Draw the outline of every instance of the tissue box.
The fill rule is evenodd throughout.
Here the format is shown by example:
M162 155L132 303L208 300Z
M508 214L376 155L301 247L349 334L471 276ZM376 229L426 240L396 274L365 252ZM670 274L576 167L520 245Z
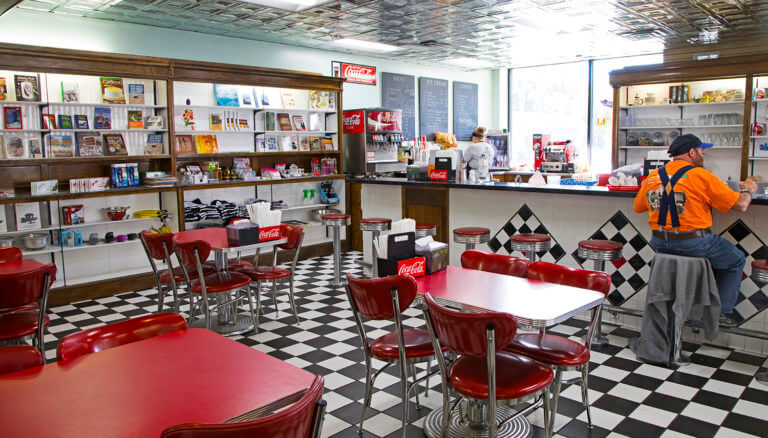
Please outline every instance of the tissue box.
M446 269L449 263L448 246L446 243L439 243L439 245L434 245L432 249L416 250L416 254L425 258L425 268L426 274L430 275L436 272Z
M258 242L262 242L274 240L281 238L280 231L281 228L279 224L275 226L265 227L259 228L258 233Z
M56 193L58 192L58 180L46 180L44 181L34 181L30 183L31 195L40 195Z
M410 257L412 258L398 259L385 259L379 258L377 259L378 267L378 273L380 277L384 277L394 275L409 275L413 277L425 276L425 257Z
M256 225L248 222L239 222L241 223L227 225L226 229L228 244L231 246L241 246L258 243L259 241L260 228Z

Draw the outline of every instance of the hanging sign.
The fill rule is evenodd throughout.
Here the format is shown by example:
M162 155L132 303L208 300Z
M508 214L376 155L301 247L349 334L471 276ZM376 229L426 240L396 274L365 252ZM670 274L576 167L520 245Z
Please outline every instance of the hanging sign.
M355 64L351 64L337 61L332 61L332 76L335 77L345 78L349 82L358 83L368 85L376 85L376 67Z

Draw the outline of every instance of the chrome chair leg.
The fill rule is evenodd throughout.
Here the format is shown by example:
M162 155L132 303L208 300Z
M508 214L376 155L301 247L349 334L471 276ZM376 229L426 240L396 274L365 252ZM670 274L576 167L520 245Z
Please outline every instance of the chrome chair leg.
M543 411L545 430L545 438L549 438L553 435L553 431L554 423L549 421L549 417L553 414L550 409L550 402L549 404L550 396L549 389L545 388L543 396Z
M408 418L408 409L409 401L408 397L409 393L408 388L407 364L403 360L399 360L401 377L401 386L402 408L402 437L406 438L406 429Z
M277 320L279 317L278 305L277 298L277 280L273 280L272 283L273 298L275 311L275 318L273 319Z
M424 396L428 398L429 388L430 390L429 382L431 375L431 358L427 360L426 367L427 376L425 380L425 387Z
M582 366L582 384L581 388L583 404L585 405L587 416L588 422L588 426L591 430L593 427L591 417L590 406L588 394L588 376L589 368L587 363Z
M261 304L260 299L262 287L261 289L261 281L257 281L256 299L257 303L257 309L256 307L257 316L260 315L261 309Z
M415 393L416 409L419 410L421 409L419 398L419 388L417 384L416 368L415 364L411 363L410 366L411 370L410 371L412 375L413 385L415 388Z
M372 376L371 359L366 355L365 359L366 373L366 381L365 392L362 411L360 425L358 429L358 433L362 434L365 415L367 409L370 405L371 401L373 384Z
M294 280L292 275L289 280L289 302L297 321L297 323L301 323L295 302L294 297Z
M245 291L247 294L246 299L247 299L253 325L254 325L254 332L258 334L258 320L254 310L252 295L250 285L246 287Z
M549 424L548 426L550 431L554 431L554 425L557 414L557 410L558 402L562 384L562 372L563 374L562 368L556 367L555 371L555 375L553 383L552 398L552 402L550 405L549 420Z

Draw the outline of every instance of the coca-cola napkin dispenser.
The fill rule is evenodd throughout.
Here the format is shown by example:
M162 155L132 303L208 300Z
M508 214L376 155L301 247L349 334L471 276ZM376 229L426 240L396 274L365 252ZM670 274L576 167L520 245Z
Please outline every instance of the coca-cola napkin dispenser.
M378 272L381 277L392 275L410 275L416 277L421 276L425 274L425 264L424 257L415 257L415 232L407 232L405 233L390 234L388 237L387 250L388 259L378 258Z
M426 274L430 275L434 273L445 269L449 263L448 254L448 244L439 242L430 242L429 248L419 249L416 250L416 254L425 257L425 266Z
M456 173L454 168L453 161L452 157L435 157L435 170L445 170L447 173L447 180L452 181L456 180Z
M239 222L239 223L227 225L226 229L228 244L231 246L240 246L258 243L259 239L259 226L249 222Z

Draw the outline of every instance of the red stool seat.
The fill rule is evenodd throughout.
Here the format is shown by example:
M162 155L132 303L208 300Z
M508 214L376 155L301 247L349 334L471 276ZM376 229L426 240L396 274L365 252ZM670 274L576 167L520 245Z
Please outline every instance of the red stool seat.
M752 268L755 269L768 270L768 260L753 260L751 264Z
M38 327L39 311L35 309L33 310L27 310L8 312L0 314L0 340L7 340L14 339L34 334L37 332ZM44 318L44 326L47 327L50 320L47 314Z
M349 219L351 216L348 214L328 214L321 216L322 219L329 220L340 220Z
M579 242L578 246L585 249L595 251L619 251L624 247L621 243L609 240L590 239L592 240L584 240Z
M391 224L392 220L387 218L365 218L360 220L361 225L362 224L367 224L371 225L376 224Z
M242 260L232 259L234 260L228 260L228 270L236 270L253 266L253 264L249 262ZM215 269L215 261L208 261L203 263L203 267L209 266Z
M403 332L406 358L426 357L434 355L434 350L428 332L424 330L410 329L405 329ZM379 358L396 360L399 358L398 349L398 339L395 332L391 332L378 338L370 344L370 351L373 356Z
M250 277L236 272L219 272L204 276L204 279L207 293L212 293L227 292L235 289L247 287L251 282ZM191 292L196 293L202 293L202 288L199 280L194 280L190 288Z
M483 235L490 234L490 230L488 228L480 227L464 227L460 228L457 228L453 230L454 235L469 236L479 236Z
M417 222L415 225L415 229L418 230L427 230L432 229L437 227L434 223L421 223Z
M521 398L542 390L553 382L553 371L545 365L523 356L503 351L496 353L496 398L500 400L507 400ZM463 396L483 400L489 398L488 381L487 359L484 355L479 357L471 356L461 356L450 369L448 378L453 389Z
M269 280L273 280L290 277L292 274L291 270L270 266L259 266L255 267L248 267L237 270L237 272L245 275L256 281Z
M582 365L588 362L591 354L584 344L560 336L536 333L518 333L511 343L504 349L539 361L556 366L566 367Z
M185 280L183 273L182 267L177 267L173 269L174 281L181 282ZM164 284L170 283L170 276L168 273L167 269L161 272L159 276L160 281ZM211 274L215 272L215 267L206 263L202 264L204 275ZM198 276L196 268L188 268L188 272L191 279L196 279Z
M515 242L524 243L537 243L548 242L551 240L550 236L545 234L531 233L523 233L519 234L516 234L511 237L511 241Z

